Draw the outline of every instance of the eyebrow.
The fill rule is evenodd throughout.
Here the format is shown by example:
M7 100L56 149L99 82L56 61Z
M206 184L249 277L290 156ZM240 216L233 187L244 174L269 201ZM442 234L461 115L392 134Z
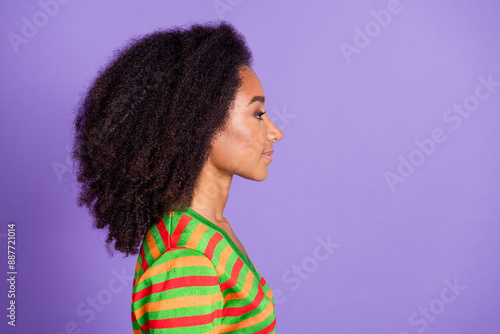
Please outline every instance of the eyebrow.
M254 102L258 101L262 103L266 102L265 101L265 97L263 96L254 96L250 101L248 104L249 105L253 103Z

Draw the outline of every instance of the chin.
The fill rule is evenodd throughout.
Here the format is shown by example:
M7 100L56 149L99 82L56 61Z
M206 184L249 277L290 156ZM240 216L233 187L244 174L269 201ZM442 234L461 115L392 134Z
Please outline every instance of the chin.
M246 179L257 181L262 181L266 179L268 175L268 172L266 167L266 170L259 173L248 174L244 175L239 175L242 177Z
M268 175L268 171L266 167L265 171L262 172L259 176L254 179L257 181L262 181L266 179Z
M267 177L267 173L266 175L260 178L256 178L253 180L258 181L262 181L266 179Z

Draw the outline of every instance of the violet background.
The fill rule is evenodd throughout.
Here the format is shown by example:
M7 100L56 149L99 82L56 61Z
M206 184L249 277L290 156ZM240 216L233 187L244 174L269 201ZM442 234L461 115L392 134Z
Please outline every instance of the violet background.
M355 28L374 27L371 10L378 12L399 1L252 1L248 0L192 1L96 1L60 0L58 12L16 51L9 40L8 33L22 34L23 16L33 23L33 14L43 21L42 7L38 1L5 0L0 5L1 56L0 97L0 251L2 278L7 276L7 222L17 223L17 261L16 328L7 325L8 286L3 278L0 285L0 333L131 333L130 307L132 278L136 257L106 256L103 231L92 229L88 212L76 206L77 189L68 155L71 144L73 110L81 94L115 49L132 37L170 26L224 19L231 23L244 35L254 55L254 69L263 83L269 114L285 135L276 145L267 180L255 183L235 176L225 215L276 296L277 333L378 333L393 334L424 333L500 333L500 211L499 207L500 87L496 87L455 130L443 117L450 108L474 94L480 76L500 83L500 5L497 1L401 0L388 25L372 33L371 42L348 60L341 50L341 42L354 44ZM409 176L392 191L383 173L398 173L399 155L406 159L419 148L413 141L429 138L434 128L441 128L446 138ZM337 244L331 255L319 249L319 237ZM454 295L444 282L456 280L462 288ZM225 12L216 12L216 3L227 5ZM98 302L95 310L88 303L93 297ZM425 308L429 309L427 318L419 313ZM302 267L302 276L292 271Z

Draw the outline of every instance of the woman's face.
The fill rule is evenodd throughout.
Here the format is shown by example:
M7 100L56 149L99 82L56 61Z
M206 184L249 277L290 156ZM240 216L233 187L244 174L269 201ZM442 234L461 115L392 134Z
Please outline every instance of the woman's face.
M271 162L270 155L273 151L273 142L282 138L283 134L269 118L265 108L263 86L255 73L249 66L242 66L240 72L242 84L236 95L233 108L229 110L229 119L224 128L215 136L210 154L209 160L220 172L232 175L238 175L244 178L261 181L267 177L268 167Z

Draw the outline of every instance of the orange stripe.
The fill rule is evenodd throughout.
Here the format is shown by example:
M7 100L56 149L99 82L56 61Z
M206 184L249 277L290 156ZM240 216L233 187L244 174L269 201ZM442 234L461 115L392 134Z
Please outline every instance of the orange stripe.
M245 281L242 287L241 291L227 294L224 300L225 304L228 300L240 299L244 299L248 297L249 293L252 288L252 284L255 277L252 272L253 271L249 270L245 279Z
M137 330L133 329L133 334L142 334L142 331L141 330Z
M135 270L136 274L138 274L140 269L140 265L138 260L136 263L136 267Z
M271 298L272 300L273 296L272 291L270 290L269 289L266 293L266 294L270 300Z
M175 309L185 307L201 306L205 306L210 305L222 300L222 296L221 292L217 292L211 295L193 296L187 296L174 298L153 302L149 302L144 305L138 309L134 312L137 319L141 318L146 312L155 312L159 311Z
M258 314L254 316L234 324L228 325L221 325L221 328L220 333L224 333L232 331L237 329L241 329L249 327L259 323L264 320L271 315L274 308L273 304L269 303L265 309L261 312Z
M213 266L211 262L206 258L199 256L184 256L186 257L172 259L162 264L152 267L148 268L146 272L139 279L137 284L142 282L147 279L158 274L164 273L174 268L187 267L192 266L209 267Z
M136 264L135 270L134 281L133 285L135 286L137 282L137 280L139 277L139 272L140 268L139 261L137 261Z
M228 260L233 251L229 245L229 243L220 254L218 266L216 268L216 272L219 277L225 272L225 268Z
M209 332L201 333L204 334L208 334L219 333L220 331L220 325L215 325L212 331L211 329Z
M156 244L152 232L151 234L151 229L149 229L146 235L146 242L149 248L149 252L150 252L153 258L153 259L157 259L160 255L160 251L158 249Z
M208 228L208 227L202 224L199 224L192 233L188 241L185 246L186 248L195 249L201 238L203 234Z

